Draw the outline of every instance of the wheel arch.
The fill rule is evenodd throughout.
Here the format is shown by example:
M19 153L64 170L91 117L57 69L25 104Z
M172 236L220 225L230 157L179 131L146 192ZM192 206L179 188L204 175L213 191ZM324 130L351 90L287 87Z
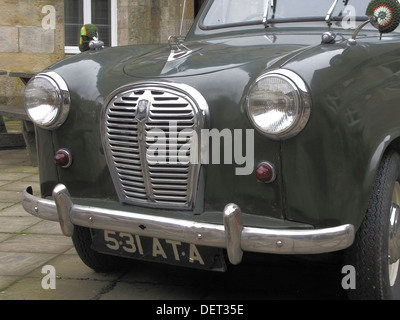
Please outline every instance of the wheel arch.
M400 154L400 134L398 137L391 141L389 145L387 147L385 151L386 152L390 151L388 150L393 150Z
M373 194L373 188L375 184L379 171L379 169L385 155L386 154L392 151L397 152L400 156L400 127L398 131L394 136L394 134L388 135L386 139L382 139L382 141L376 149L374 155L371 160L370 167L372 174L371 173L368 180L367 176L367 181L363 181L369 186L369 195ZM355 225L357 231L360 226L365 218L366 210L365 210L364 214L360 217L358 222Z

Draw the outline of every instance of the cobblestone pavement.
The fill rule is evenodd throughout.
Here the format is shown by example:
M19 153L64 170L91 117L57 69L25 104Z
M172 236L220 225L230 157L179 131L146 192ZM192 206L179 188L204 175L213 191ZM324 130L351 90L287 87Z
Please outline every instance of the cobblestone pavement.
M30 166L26 150L0 150L0 300L154 300L158 301L169 300L223 300L296 299L346 299L346 294L341 288L342 276L340 266L333 263L323 263L289 257L246 255L244 263L237 267L229 266L227 273L214 273L149 263L136 263L128 270L110 274L96 273L81 262L73 247L71 239L62 235L58 223L44 221L30 215L23 210L21 203L22 190L32 185L35 196L39 194L38 168ZM47 273L43 266L53 266L56 276L56 289L44 289L42 285L43 278Z

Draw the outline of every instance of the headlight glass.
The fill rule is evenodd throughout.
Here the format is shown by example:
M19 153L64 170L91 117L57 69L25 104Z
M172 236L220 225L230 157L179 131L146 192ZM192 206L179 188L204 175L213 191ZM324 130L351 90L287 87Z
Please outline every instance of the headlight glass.
M48 73L39 74L28 83L26 87L24 97L25 108L29 117L36 125L46 129L53 129L57 128L63 124L67 117L69 112L69 103L70 99L67 86L64 80L57 74L53 72Z
M248 113L251 120L256 129L274 140L281 140L290 138L298 134L306 125L310 116L311 99L305 83L297 74L287 70L279 70L265 74L256 80L250 89L247 100L248 104Z

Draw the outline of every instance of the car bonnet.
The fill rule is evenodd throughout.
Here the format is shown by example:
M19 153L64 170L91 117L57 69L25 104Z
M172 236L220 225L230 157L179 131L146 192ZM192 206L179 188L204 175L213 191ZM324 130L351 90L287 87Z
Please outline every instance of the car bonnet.
M176 77L184 77L212 73L224 70L240 67L247 64L262 60L266 61L266 63L311 45L316 45L320 43L321 35L304 35L301 41L294 42L293 36L278 35L268 36L262 33L262 35L213 40L197 42L185 42L182 47L185 54L178 58L174 58L174 51L167 45L162 48L137 58L133 58L126 63L124 67L124 71L127 75L139 78Z

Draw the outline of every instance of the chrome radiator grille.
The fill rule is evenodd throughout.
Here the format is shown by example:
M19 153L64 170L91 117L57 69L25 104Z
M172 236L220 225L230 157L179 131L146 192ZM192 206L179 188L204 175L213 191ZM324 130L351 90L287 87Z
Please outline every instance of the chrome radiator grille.
M106 106L103 115L104 144L108 165L117 191L122 202L152 207L173 208L191 208L196 195L200 161L198 157L200 153L198 137L202 126L204 114L199 108L196 102L183 90L170 86L156 86L141 85L115 95Z

